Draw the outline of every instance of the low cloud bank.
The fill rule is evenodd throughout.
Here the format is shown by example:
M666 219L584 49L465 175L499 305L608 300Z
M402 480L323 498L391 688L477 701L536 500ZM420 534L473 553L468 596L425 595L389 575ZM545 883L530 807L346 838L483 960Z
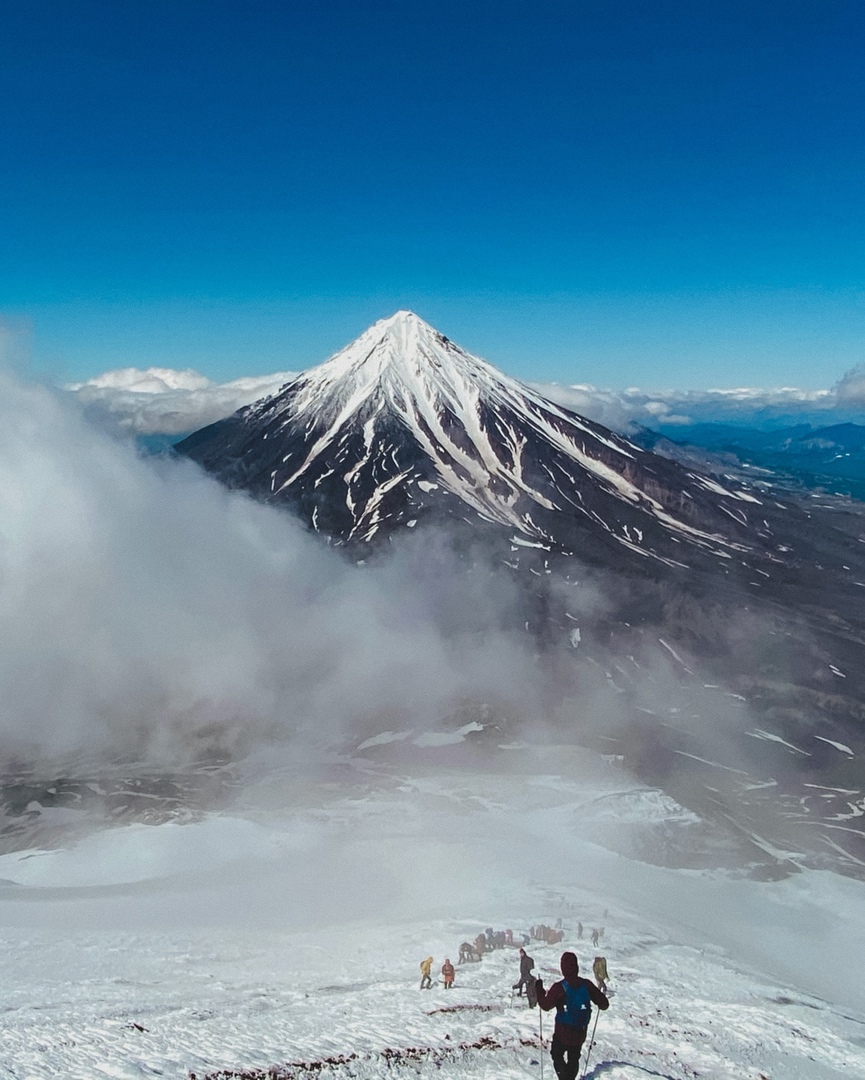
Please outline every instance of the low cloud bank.
M533 660L498 626L497 612L508 598L462 582L450 588L448 547L432 539L375 566L357 568L303 532L290 516L224 490L186 462L145 460L86 421L64 395L0 374L0 732L5 770L37 759L112 758L176 765L203 757L246 753L250 745L300 734L328 745L349 729L362 738L407 715L431 727L462 697L526 700L535 679Z
M654 428L683 427L700 423L728 423L757 426L807 422L823 425L836 422L836 412L865 411L865 394L858 401L852 398L842 399L836 387L830 390L805 390L797 388L748 388L653 392L634 387L621 391L600 389L589 385L532 384L555 402L624 434L636 426Z
M78 401L87 416L115 434L135 436L157 435L180 436L222 419L248 404L278 391L295 376L290 372L242 378L221 384L213 382L195 371L158 368L141 369L127 368L108 372L86 382L69 384L66 388Z
M185 460L143 458L83 416L66 394L0 374L0 735L5 765L77 757L176 765L205 758L236 758L296 736L295 746L352 744L387 731L434 730L446 716L465 724L461 706L488 702L531 727L556 714L551 701L569 686L580 688L565 726L621 723L622 708L602 677L596 689L596 665L562 641L550 671L535 657L536 641L523 631L525 598L517 581L479 566L468 573L441 533L405 536L386 557L358 567L305 531L290 515L224 489ZM116 372L101 382L146 400L201 392L195 372ZM567 603L585 630L612 599L585 581ZM646 692L676 684L657 649L640 659Z
M774 427L789 423L831 424L842 420L857 419L865 423L865 364L849 370L831 389L806 390L793 387L650 391L639 388L617 390L600 388L587 384L532 383L537 390L560 404L622 433L635 427L670 428L711 422ZM78 401L87 416L115 434L134 436L181 436L208 425L263 397L277 392L297 374L290 372L244 378L218 384L191 370L126 368L108 372L86 382L70 384L64 388Z

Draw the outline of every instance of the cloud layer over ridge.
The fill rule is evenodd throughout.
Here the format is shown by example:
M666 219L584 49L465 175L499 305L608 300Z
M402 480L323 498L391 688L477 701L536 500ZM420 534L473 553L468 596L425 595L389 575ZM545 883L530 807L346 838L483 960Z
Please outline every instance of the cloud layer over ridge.
M447 546L410 547L377 566L357 567L304 532L291 516L225 490L187 462L142 457L84 420L66 395L0 374L0 743L5 764L79 756L177 764L211 755L234 755L264 741L301 735L329 746L348 733L357 741L410 714L415 725L435 725L456 701L477 694L491 701L511 693L516 701L533 692L534 668L522 645L498 629L497 610L508 598L450 574Z
M532 383L535 388L559 404L623 433L637 425L647 427L672 427L709 422L777 426L787 423L831 424L843 419L865 420L865 365L860 365L847 372L831 389L806 390L794 387L651 391L639 388L616 390L582 384ZM65 387L94 421L116 434L182 436L218 420L256 400L279 391L297 373L285 372L249 377L218 384L191 370L125 368L108 372L93 379Z
M160 368L139 369L126 368L107 372L88 381L70 384L65 388L73 395L92 419L117 434L181 436L230 415L243 406L276 392L294 377L292 371L241 378L225 383L215 383L195 371Z

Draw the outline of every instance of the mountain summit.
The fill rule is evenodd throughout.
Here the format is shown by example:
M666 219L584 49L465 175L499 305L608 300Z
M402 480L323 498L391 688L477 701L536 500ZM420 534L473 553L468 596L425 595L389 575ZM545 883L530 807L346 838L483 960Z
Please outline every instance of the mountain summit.
M756 531L748 516L761 505L756 494L687 471L555 403L465 351L412 312L402 311L377 323L322 365L300 374L282 390L189 437L176 447L232 487L243 488L262 500L293 508L315 528L341 543L364 542L430 518L492 523L512 531L518 543L581 554L591 560L609 547L670 565L688 565L692 556L726 560L748 549Z

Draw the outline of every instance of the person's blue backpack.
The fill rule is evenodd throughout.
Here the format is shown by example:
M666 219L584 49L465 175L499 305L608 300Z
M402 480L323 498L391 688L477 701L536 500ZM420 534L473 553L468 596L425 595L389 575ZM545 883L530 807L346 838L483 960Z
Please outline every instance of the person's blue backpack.
M562 984L566 997L564 1005L557 1005L557 1021L573 1027L584 1028L588 1026L591 1012L590 998L587 986L583 983L576 987L572 987L567 980L563 980Z

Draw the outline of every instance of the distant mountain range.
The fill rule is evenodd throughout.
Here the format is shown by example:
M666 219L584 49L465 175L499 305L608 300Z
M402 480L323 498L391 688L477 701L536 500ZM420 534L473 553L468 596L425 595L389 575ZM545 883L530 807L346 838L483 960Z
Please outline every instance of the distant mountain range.
M714 453L730 455L738 462L780 474L805 487L819 487L865 501L865 425L846 422L822 427L801 424L768 431L750 427L721 424L704 424L660 428L656 434L669 441L663 442L649 432L636 439L640 444L666 454L676 454L675 447L699 447Z
M664 782L678 799L719 815L775 864L792 844L857 874L865 865L865 835L856 822L865 812L865 782L859 766L865 745L865 509L830 496L800 501L769 472L741 467L726 430L706 451L667 442L652 432L628 439L569 410L467 353L411 312L401 312L376 324L325 363L291 379L282 389L185 438L176 448L229 486L291 512L358 561L394 542L418 541L432 528L446 528L469 568L480 563L520 592L511 616L513 631L532 634L551 686L549 713L581 740L621 755L643 778ZM790 462L817 457L826 465L863 452L855 424L820 431L772 432L758 450Z

